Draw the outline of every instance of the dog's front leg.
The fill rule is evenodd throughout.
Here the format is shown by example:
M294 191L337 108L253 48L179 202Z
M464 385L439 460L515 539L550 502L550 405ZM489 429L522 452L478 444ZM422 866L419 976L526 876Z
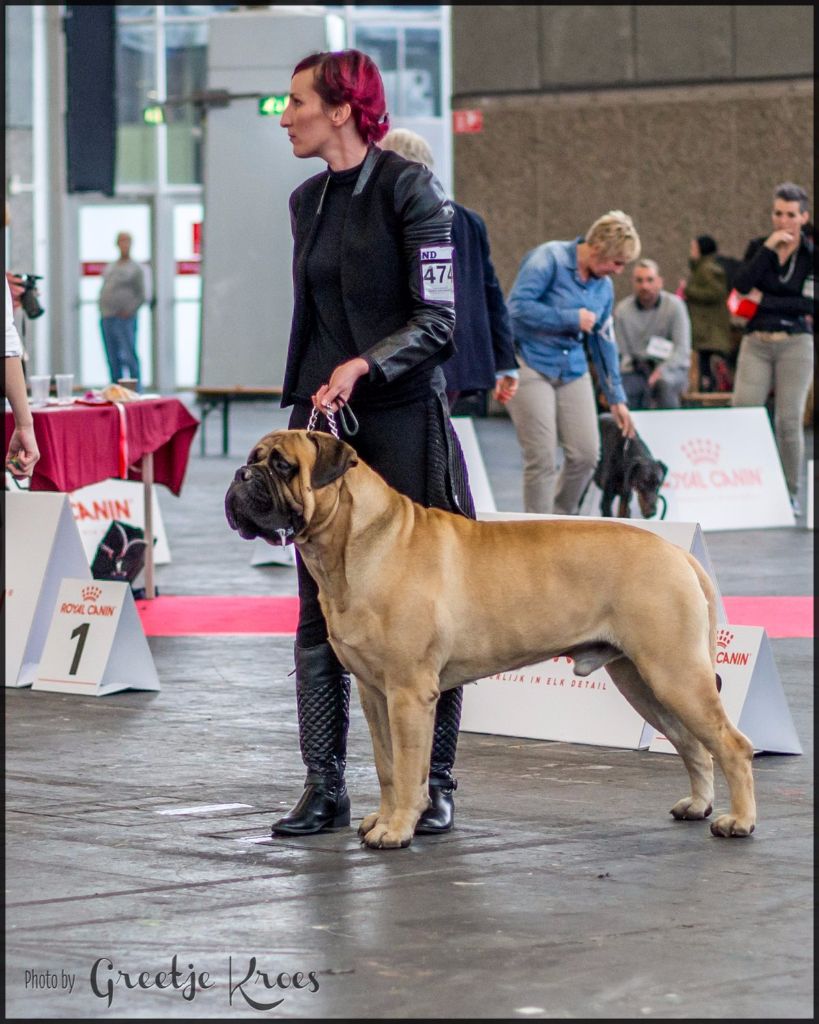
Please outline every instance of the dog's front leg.
M364 844L374 848L399 848L409 846L418 820L428 805L428 777L434 725L434 716L438 693L437 684L416 675L397 684L387 680L387 703L392 753L392 810L388 823L378 819L376 824L364 837Z
M359 825L358 834L362 839L380 824L383 828L381 834L385 831L394 807L393 778L393 759L387 703L384 693L375 687L365 684L360 678L356 677L361 702L372 739L375 762L380 788L380 805L378 811L367 815Z

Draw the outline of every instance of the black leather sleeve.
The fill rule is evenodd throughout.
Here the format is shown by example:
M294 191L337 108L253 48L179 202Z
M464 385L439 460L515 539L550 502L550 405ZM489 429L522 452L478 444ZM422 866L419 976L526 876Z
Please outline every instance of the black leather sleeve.
M391 381L445 350L450 349L455 320L454 301L429 301L424 298L421 289L420 250L425 247L451 244L452 207L440 183L431 172L420 164L411 164L396 179L394 195L395 209L400 218L403 231L402 241L412 302L411 317L404 326L383 338L363 354L371 367L371 378Z

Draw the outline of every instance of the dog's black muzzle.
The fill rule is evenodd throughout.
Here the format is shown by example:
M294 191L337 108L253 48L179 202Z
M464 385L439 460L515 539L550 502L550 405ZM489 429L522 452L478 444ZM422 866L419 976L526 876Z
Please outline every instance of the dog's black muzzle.
M238 532L243 539L253 539L260 537L274 545L289 544L304 525L303 519L284 493L284 484L279 480L263 465L248 464L239 468L227 490L225 498L225 513L229 526Z

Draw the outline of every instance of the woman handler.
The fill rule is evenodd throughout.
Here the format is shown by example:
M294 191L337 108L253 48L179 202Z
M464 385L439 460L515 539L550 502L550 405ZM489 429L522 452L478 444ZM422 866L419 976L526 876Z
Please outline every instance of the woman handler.
M389 129L382 80L376 64L359 50L310 54L295 67L287 106L281 119L297 158L320 157L328 169L306 181L289 197L294 244L294 308L281 406L293 406L289 427L306 429L313 409L338 411L342 425L351 399L360 428L344 438L392 487L425 506L443 508L475 518L463 457L448 416L441 363L451 355L454 320L451 237L452 208L440 183L426 168L375 145ZM298 559L300 613L295 646L296 688L301 753L307 769L304 792L292 811L271 826L274 834L301 835L350 824L350 802L344 779L351 679L331 649L315 582ZM438 701L430 770L430 804L415 832L443 832L453 827L453 771L463 691L459 688L443 693Z

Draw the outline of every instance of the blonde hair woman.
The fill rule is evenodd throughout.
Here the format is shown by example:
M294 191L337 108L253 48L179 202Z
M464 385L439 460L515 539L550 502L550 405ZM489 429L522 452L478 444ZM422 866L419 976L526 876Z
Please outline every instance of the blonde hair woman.
M619 361L612 319L614 292L611 278L640 256L640 241L631 217L615 209L596 219L585 234L570 241L548 241L525 255L507 302L521 368L518 392L507 404L524 457L524 511L539 513L576 514L583 491L594 473L600 446L596 401L584 343L588 344L599 382L617 424L625 436L635 435L620 376ZM563 449L563 464L558 468L557 447Z

